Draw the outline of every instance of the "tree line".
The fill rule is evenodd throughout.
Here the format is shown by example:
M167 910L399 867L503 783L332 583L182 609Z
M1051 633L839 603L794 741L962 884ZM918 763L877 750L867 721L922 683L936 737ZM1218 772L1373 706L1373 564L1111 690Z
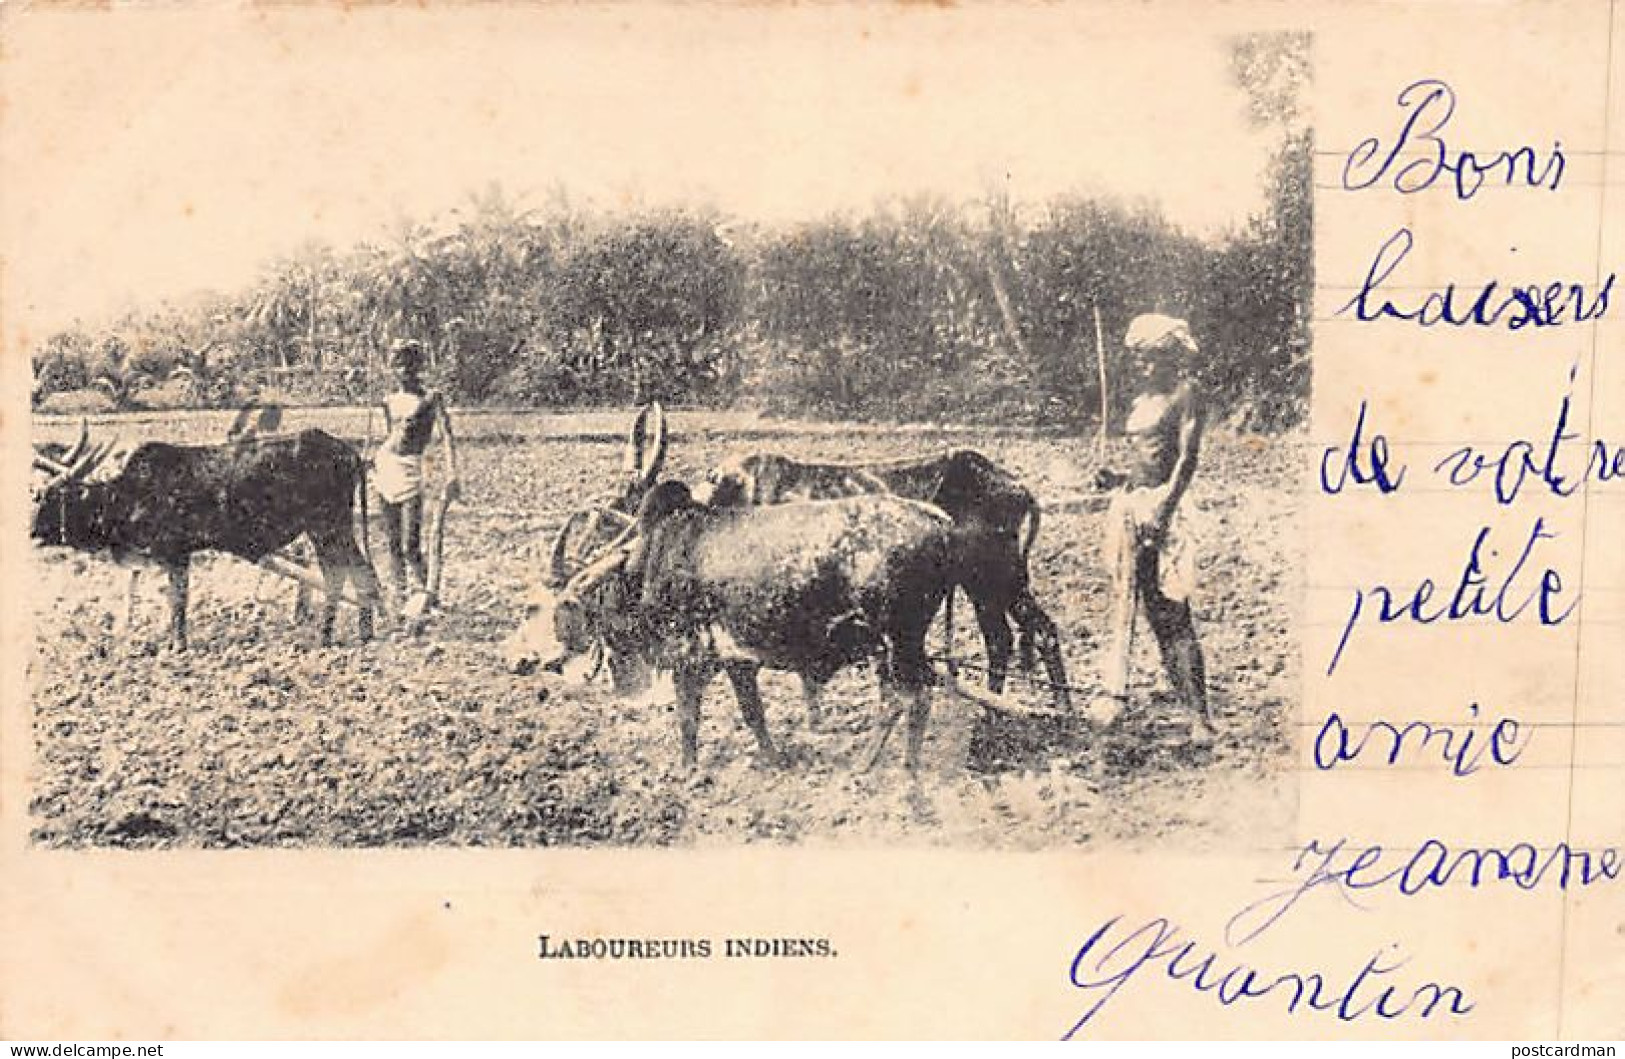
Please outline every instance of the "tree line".
M999 201L968 207L925 198L895 203L860 217L830 217L782 229L759 229L701 209L667 209L635 215L598 215L561 203L520 215L499 195L486 196L445 231L406 226L390 242L341 253L317 246L275 263L248 290L126 316L94 331L77 327L51 335L34 353L36 402L71 391L97 390L110 406L227 405L257 399L323 403L365 400L387 382L381 355L393 338L418 338L429 351L432 381L458 403L550 407L663 400L700 406L756 403L768 411L834 417L921 419L994 417L1036 423L1082 422L1099 410L1101 351L1109 382L1119 372L1123 329L1137 312L1159 311L1188 318L1203 347L1197 370L1218 405L1259 427L1290 426L1305 413L1311 273L1308 202L1305 173L1286 172L1270 210L1211 244L1185 235L1150 209L1094 199L1063 199L1028 212ZM1282 156L1282 170L1308 169L1304 157Z
M1311 135L1292 109L1308 63L1302 40L1249 37L1234 50L1235 73L1262 122L1279 126L1263 207L1243 223L1203 241L1180 230L1147 204L1071 196L1033 207L994 197L970 204L922 196L788 226L764 227L700 207L609 213L578 207L560 195L528 211L492 187L434 225L405 223L383 240L344 251L314 244L270 265L245 289L127 315L100 328L72 328L49 336L33 353L36 406L65 409L85 400L111 407L227 406L254 400L316 403L369 401L388 383L382 357L392 339L415 338L429 350L431 381L456 403L555 408L661 400L697 406L755 405L768 412L823 417L1084 424L1099 415L1103 374L1111 404L1122 397L1122 334L1134 314L1155 311L1187 318L1202 348L1195 370L1217 409L1245 427L1276 430L1298 423L1307 412L1312 275Z

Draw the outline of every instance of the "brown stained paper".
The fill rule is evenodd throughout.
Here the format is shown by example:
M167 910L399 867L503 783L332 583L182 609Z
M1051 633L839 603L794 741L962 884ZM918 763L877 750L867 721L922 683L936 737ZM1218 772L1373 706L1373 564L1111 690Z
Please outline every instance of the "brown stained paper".
M1605 1039L1625 1035L1625 893L1617 876L1625 806L1624 506L1625 384L1612 276L1625 262L1620 190L1624 22L1608 2L1360 5L338 6L0 7L0 327L5 385L4 712L0 735L0 1035L22 1039L756 1037ZM868 459L970 444L1015 467L1044 506L1032 591L1057 618L1076 700L1070 721L1006 720L1038 741L1026 765L971 771L989 724L980 706L937 692L919 776L903 770L901 723L877 772L863 774L858 749L875 724L873 676L832 685L828 725L813 730L792 680L768 679L768 724L793 759L782 772L758 764L725 680L710 688L695 769L682 769L670 686L635 704L516 675L498 657L566 509L603 493L618 461L631 410L611 399L596 418L500 417L456 407L466 496L451 514L444 607L423 635L356 644L354 612L340 611L337 647L287 619L291 590L230 559L198 560L191 577L191 651L169 652L160 574L144 574L135 628L118 628L125 578L109 560L32 545L27 446L74 440L75 410L28 403L30 361L55 334L254 285L310 248L394 247L454 230L492 185L523 210L574 202L606 224L669 207L711 212L727 245L916 198L947 202L944 223L984 232L1002 203L1029 234L1060 199L1137 201L1211 248L1265 214L1270 150L1290 128L1313 129L1312 396L1306 423L1271 433L1216 414L1190 495L1200 557L1195 607L1219 738L1200 749L1139 618L1128 717L1107 729L1089 703L1101 689L1111 619L1092 407L1067 410L1065 431L1023 432L1000 422L957 436L774 425L759 394L710 413L674 402L667 476L698 482L717 460L752 449ZM1096 394L1089 312L1039 288L1036 243L1011 242L1005 307L980 273L961 280L979 333L1013 357L1056 349L1047 327L1073 327L1079 396ZM1295 104L1253 121L1229 64L1236 38L1305 33L1309 73ZM219 442L233 409L218 413L96 413L95 436ZM1426 616L1448 607L1483 528L1479 565L1490 602L1529 547L1495 617L1417 621L1401 612L1430 578ZM1381 434L1400 487L1322 489L1323 451L1336 471L1364 406L1362 472ZM1354 761L1316 768L1316 736L1334 713L1356 743L1372 723L1432 722L1437 738L1374 736ZM1456 315L1497 311L1513 288L1562 288L1513 302L1487 325L1358 319L1363 304L1411 313L1452 282ZM1523 438L1533 467L1511 504L1494 501L1494 467L1456 487L1447 478L1465 446L1492 462ZM705 940L709 957L595 958L594 939ZM289 409L290 426L383 437L371 416ZM805 939L807 955L727 956L726 939ZM1564 406L1566 497L1539 474ZM1152 271L1126 313L1182 311ZM1226 338L1192 325L1205 353L1256 339L1241 308ZM983 651L962 599L955 619L967 658ZM1111 316L1104 344L1120 357L1127 317ZM1411 116L1406 154L1382 168ZM1419 111L1429 79L1450 89ZM1357 597L1362 610L1329 673Z

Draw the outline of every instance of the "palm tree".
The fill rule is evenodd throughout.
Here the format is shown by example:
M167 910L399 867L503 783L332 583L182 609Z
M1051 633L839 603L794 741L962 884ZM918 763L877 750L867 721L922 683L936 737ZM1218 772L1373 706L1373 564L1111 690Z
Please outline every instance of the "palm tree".
M248 320L261 328L278 351L280 366L286 369L294 365L289 350L303 344L310 367L318 370L323 366L318 331L324 275L331 270L331 256L324 247L312 245L307 247L294 257L283 259L273 266L268 276L251 298L248 310Z

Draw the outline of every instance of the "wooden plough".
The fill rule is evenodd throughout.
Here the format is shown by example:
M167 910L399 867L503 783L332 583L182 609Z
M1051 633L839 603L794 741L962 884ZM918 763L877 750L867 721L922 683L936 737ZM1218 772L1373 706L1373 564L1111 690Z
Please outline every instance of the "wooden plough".
M293 581L300 586L301 604L305 589L311 589L327 595L328 589L326 581L319 572L296 562L282 553L273 553L260 559L257 564L263 569ZM338 596L338 602L361 609L364 605L347 579L342 586Z
M944 690L990 712L1024 720L1058 722L1074 718L1079 715L1050 708L1023 705L999 693L964 683L945 666L936 663L933 667Z
M1093 744L1101 728L1088 712L1026 705L1007 695L964 683L939 663L933 665L942 688L958 698L982 709L971 725L965 749L967 766L978 772L992 772L1043 770L1072 759L1079 749Z

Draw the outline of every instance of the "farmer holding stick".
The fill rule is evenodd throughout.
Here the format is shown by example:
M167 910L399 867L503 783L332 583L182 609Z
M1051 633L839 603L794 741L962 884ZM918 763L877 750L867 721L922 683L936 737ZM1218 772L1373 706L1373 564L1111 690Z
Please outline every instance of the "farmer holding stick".
M1115 713L1126 705L1136 616L1142 610L1159 646L1162 660L1172 686L1200 725L1200 739L1210 738L1213 726L1206 693L1204 662L1189 602L1195 579L1195 556L1179 505L1195 473L1205 417L1202 398L1195 385L1193 359L1198 350L1185 321L1151 313L1132 320L1124 342L1138 368L1135 397L1124 429L1133 451L1127 472L1101 470L1099 485L1117 490L1108 509L1103 553L1114 572L1114 616L1103 678L1107 698L1101 709Z
M423 457L439 425L446 463L446 483L441 505L448 504L460 495L457 454L449 417L440 393L425 393L422 381L424 349L417 341L401 340L390 347L389 364L396 377L397 389L383 398L386 436L373 458L373 482L388 549L387 583L404 609L408 609L408 580L413 594L410 603L419 613L430 604L438 585L431 583L423 552L424 496Z

